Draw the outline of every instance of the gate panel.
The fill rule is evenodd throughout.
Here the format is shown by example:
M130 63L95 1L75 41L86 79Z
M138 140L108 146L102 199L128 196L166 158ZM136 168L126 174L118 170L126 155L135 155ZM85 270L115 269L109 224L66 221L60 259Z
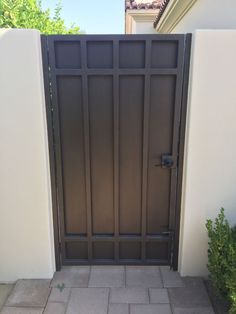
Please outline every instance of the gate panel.
M56 217L58 209L61 251L61 264L172 264L174 244L179 242L175 238L175 230L178 230L179 218L176 214L177 209L176 200L179 161L178 154L184 68L186 35L133 35L119 36L67 35L65 36L47 36L47 47L49 59L49 66L45 67L45 72L49 72L52 101L51 107L55 154L57 203L54 209Z
M91 76L88 78L89 112L90 137L91 175L92 215L92 230L94 235L99 234L114 234L114 220L113 201L113 85L112 76Z
M143 127L142 123L143 119L143 107L144 85L144 80L143 76L120 76L120 102L119 107L120 113L119 117L120 123L119 127L120 133L120 143L119 147L120 153L120 198L119 202L120 206L119 210L120 214L120 234L126 234L141 235L141 218L142 174L142 131Z
M150 97L150 109L149 132L149 145L148 182L147 213L147 230L148 234L156 234L169 230L169 211L163 211L163 208L169 208L170 194L171 172L174 169L165 169L161 168L161 157L163 152L172 155L173 128L175 99L175 91L176 81L175 76L171 76L167 75L163 76L155 76L157 75L151 77Z
M60 121L61 150L62 166L62 173L64 185L64 204L65 208L70 208L70 212L65 211L65 230L66 234L86 234L86 206L85 183L85 179L84 142L84 138L82 112L82 82L80 77L59 76L57 79L58 93L58 105Z

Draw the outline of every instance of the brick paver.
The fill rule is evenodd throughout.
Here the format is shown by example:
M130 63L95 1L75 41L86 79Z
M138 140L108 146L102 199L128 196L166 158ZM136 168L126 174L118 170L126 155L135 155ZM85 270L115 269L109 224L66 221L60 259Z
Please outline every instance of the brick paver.
M69 314L76 314L74 313L83 314L107 314L108 304L109 289L107 288L76 288L72 289L71 294L68 305L67 312Z
M126 286L129 287L161 287L163 286L161 277L159 267L155 266L127 266L126 269Z
M66 310L66 304L62 303L54 303L51 302L47 303L47 305L45 309L44 314L64 314Z
M49 302L61 302L66 303L68 302L71 289L72 288L52 288L49 298Z
M19 280L16 284L9 297L6 303L7 306L18 307L45 307L50 291L50 281L48 280Z
M202 279L189 277L181 278L178 273L170 271L168 267L146 266L83 266L79 267L64 267L61 272L56 272L51 282L48 280L19 280L11 292L2 309L1 314L114 314L212 314L214 313Z
M73 266L75 267L65 267L60 271L55 273L52 281L51 284L52 287L58 287L65 285L65 287L88 287L88 282L90 274L90 267L88 266L83 266L79 267Z
M169 266L161 266L160 269L163 281L163 286L167 288L184 287L184 283L178 272L171 271Z
M13 284L0 284L0 311L11 292L14 286Z
M175 308L173 314L214 314L214 312L212 308L213 307L208 307L206 308Z
M131 304L130 310L130 314L172 314L170 305L168 304L150 304L146 305L144 304L140 305L136 304Z
M134 303L149 303L148 289L144 288L136 287L129 287L127 288L111 288L110 297L110 303L129 303L127 304Z
M89 283L89 287L121 287L125 285L125 267L123 266L92 266L91 271Z
M170 303L167 289L163 288L157 288L159 289L151 288L149 290L150 299L150 303L156 303L161 304Z
M109 305L108 314L129 314L129 305L127 304L111 304Z
M1 310L1 314L42 314L44 309L45 308L34 308L26 307L28 308L20 307L4 307L2 311Z
M186 278L185 280L184 278L185 286L186 287L178 288L170 288L169 291L170 301L172 304L174 308L188 308L209 307L211 306L210 301L203 282L201 279L197 278Z

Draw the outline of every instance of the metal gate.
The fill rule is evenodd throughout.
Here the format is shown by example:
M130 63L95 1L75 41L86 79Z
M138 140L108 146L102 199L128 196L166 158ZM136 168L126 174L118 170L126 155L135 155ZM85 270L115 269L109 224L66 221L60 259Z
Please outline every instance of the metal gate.
M54 202L54 225L57 265L86 264L169 264L176 267L177 263L179 228L181 184L186 93L190 39L189 35L66 35L42 37L47 109L53 197Z

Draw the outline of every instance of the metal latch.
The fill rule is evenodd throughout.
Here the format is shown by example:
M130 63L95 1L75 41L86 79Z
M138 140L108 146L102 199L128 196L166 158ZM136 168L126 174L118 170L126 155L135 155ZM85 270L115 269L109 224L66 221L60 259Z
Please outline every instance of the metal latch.
M161 164L155 164L156 167L169 168L175 168L176 166L176 157L175 159L172 155L168 154L163 154L161 157Z

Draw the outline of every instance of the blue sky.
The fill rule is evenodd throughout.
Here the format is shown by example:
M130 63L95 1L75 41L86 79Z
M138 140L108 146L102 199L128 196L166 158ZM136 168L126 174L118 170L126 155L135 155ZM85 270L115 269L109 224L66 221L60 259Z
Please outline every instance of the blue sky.
M79 25L82 30L86 32L86 34L124 34L124 0L61 0L62 6L63 7L61 15L64 20L68 26L72 23ZM48 8L53 9L58 1L59 0L42 0L43 9Z

